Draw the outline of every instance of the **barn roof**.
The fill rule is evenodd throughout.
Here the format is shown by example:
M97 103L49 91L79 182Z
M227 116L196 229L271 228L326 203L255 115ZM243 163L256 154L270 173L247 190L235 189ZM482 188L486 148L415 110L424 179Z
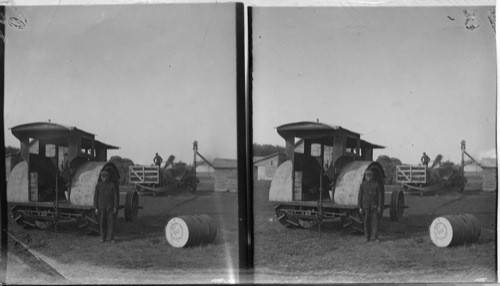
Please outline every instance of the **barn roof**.
M229 159L215 158L213 164L213 168L216 169L233 169L237 168L237 163L239 162L235 159Z
M255 156L254 155L253 160L254 163L261 160L262 159L268 157L266 156Z

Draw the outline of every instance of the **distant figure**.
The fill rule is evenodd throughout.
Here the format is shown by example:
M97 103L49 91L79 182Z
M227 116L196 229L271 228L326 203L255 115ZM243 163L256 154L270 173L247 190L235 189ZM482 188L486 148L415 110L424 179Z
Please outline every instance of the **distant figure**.
M378 214L382 211L382 198L383 194L378 183L373 180L373 172L368 169L365 173L365 181L361 184L358 195L358 205L360 214L364 215L364 231L366 242L369 242L373 232L373 236L376 242L379 242L378 237L378 230L379 218Z
M101 178L101 182L96 185L94 197L94 206L96 215L100 215L100 234L103 242L105 242L107 238L114 243L114 215L117 211L119 207L119 203L118 192L115 188L115 185L111 182L109 177L110 173L104 170L100 174Z
M160 167L160 166L163 161L163 160L158 154L157 152L156 155L153 160L154 164L159 167Z
M421 156L421 160L422 164L426 166L427 168L428 166L429 161L430 163L430 158L427 156L425 152L424 151L422 158Z

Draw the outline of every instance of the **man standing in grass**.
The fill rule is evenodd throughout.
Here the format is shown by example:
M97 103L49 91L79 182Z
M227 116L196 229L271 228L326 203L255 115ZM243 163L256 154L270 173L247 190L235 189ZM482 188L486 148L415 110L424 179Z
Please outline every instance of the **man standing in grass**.
M364 231L366 242L370 241L372 234L376 242L379 242L378 237L378 230L379 218L378 214L382 211L382 192L377 182L373 181L373 172L368 169L365 173L365 181L361 184L358 196L358 202L359 212L363 215L364 213Z
M110 175L108 171L104 170L100 173L101 180L96 186L95 190L94 199L94 206L96 215L100 215L100 234L103 242L105 243L107 236L111 242L115 244L114 235L114 215L117 211L119 207L119 202L118 193L113 182L111 182L109 177Z

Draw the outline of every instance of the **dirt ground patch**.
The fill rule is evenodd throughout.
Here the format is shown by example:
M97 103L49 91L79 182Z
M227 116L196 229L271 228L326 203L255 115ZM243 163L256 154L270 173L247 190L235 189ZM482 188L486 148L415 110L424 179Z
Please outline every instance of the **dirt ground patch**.
M121 210L116 225L116 244L101 243L98 236L85 234L79 231L76 224L72 222L61 224L56 234L53 228L46 230L28 230L21 228L9 221L9 232L14 238L9 239L8 262L6 280L7 284L71 284L75 283L94 284L139 283L154 284L177 283L210 283L214 281L230 282L238 279L235 273L238 265L238 243L237 194L202 191L194 195L160 196L156 197L141 195L139 199L141 208L137 221L126 223ZM179 249L171 246L165 239L164 228L170 218L178 215L209 214L217 224L217 236L212 243Z
M308 283L312 281L322 283L426 283L449 282L497 282L496 247L496 193L459 194L451 192L441 196L404 196L408 207L401 222L391 222L388 211L385 211L380 231L380 243L373 242L364 243L364 236L345 232L338 221L322 225L321 234L316 227L310 230L285 228L275 218L272 204L267 201L269 187L269 183L256 182L254 186L255 242L255 281L262 283ZM428 228L435 217L442 215L471 213L482 222L481 236L475 244L448 248L437 248L429 238Z

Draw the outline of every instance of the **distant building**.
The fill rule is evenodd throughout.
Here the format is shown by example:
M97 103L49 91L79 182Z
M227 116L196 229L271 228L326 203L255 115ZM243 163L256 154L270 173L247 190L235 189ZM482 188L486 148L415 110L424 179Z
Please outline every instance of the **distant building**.
M275 172L280 164L286 160L286 154L278 152L264 157L254 157L254 163L253 161L254 171L254 179L260 180L272 180Z
M496 191L498 187L497 184L497 162L496 158L485 158L480 162L483 170L483 182L482 187L483 191Z
M224 192L228 191L233 192L238 192L238 170L237 165L238 161L235 159L226 159L216 158L213 162L213 167L215 171L215 176L214 191Z
M204 173L208 173L213 174L215 171L213 167L208 164L204 162L200 165L197 165L196 170L198 172Z
M480 165L473 163L464 166L464 174L467 179L466 190L476 190L480 189L484 191L496 191L498 187L497 184L497 162L496 158L485 158L480 161Z

